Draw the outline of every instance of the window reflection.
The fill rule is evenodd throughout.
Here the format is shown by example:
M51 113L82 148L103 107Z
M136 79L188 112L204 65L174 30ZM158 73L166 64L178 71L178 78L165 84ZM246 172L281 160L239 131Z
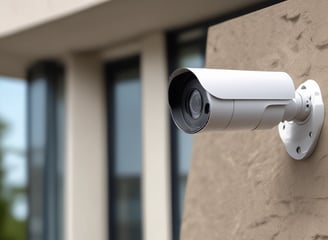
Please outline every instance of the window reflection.
M27 186L27 169L26 146L26 113L25 109L26 103L26 82L18 79L0 77L0 239L24 240L27 239L26 225L28 213L27 194L26 190Z

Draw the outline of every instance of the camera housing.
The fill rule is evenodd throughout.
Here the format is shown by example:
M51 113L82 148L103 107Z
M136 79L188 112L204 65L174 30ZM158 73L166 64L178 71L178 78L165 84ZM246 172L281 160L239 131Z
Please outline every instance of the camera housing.
M296 91L291 77L285 72L256 71L192 68L180 68L173 72L170 78L168 95L171 114L176 125L185 132L191 134L212 130L224 130L247 129L251 130L272 128L282 122L280 134L285 144L294 150L287 150L294 159L303 159L311 154L318 139L324 118L324 109L319 86L313 80L309 80L302 84ZM291 145L289 140L293 134L288 130L292 128L295 136L295 131L306 132L307 136L311 135L310 143L301 143L302 136L293 137L295 144ZM302 126L302 131L299 129L295 130L295 126ZM311 125L311 130L308 130L309 126L304 125Z

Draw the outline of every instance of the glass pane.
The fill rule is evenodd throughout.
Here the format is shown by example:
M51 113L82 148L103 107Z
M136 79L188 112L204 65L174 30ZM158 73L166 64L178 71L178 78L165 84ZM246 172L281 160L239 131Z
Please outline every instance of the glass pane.
M27 169L26 146L26 81L9 78L0 77L0 239L24 240L28 238L26 229L28 212L27 191Z
M114 239L121 240L136 240L141 239L142 234L141 227L141 180L140 178L142 166L141 139L141 89L139 77L139 67L137 63L135 65L123 68L113 69L115 72L113 82L113 104L112 113L108 114L114 118L113 129L113 154L112 165L113 171L112 182L112 192L113 210L114 232Z
M46 117L45 113L46 109L46 81L43 79L36 79L29 84L29 109L30 113L29 115L30 119L29 123L30 133L29 141L30 147L30 197L30 233L32 238L36 240L43 240L43 235L44 223L43 219L44 211L43 191L44 187L44 171L46 164Z
M141 170L141 144L140 140L141 134L141 95L140 97L141 89L140 82L138 78L138 69L134 69L116 74L116 81L114 85L114 105L115 112L114 116L115 128L115 142L116 146L115 153L115 160L116 162L115 171L118 177L139 177Z
M203 46L201 46L198 44L195 44L191 45L187 45L179 49L177 58L178 66L176 67L192 67L196 68L200 67L204 67L204 61L205 61L204 57Z
M177 151L179 161L178 162L178 168L179 174L178 179L179 183L177 183L179 187L178 194L179 194L178 198L179 202L179 211L180 211L179 215L181 219L183 212L183 206L187 180L187 178L190 166L192 149L192 145L193 139L192 135L188 134L185 133L180 130L177 130L177 135L176 133L177 141L177 145L178 153Z

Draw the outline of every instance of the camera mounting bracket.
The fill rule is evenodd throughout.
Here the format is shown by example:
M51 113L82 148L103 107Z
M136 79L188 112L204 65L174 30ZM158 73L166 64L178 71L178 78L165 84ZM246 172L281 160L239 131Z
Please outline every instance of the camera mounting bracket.
M306 104L307 107L311 107L311 111L304 121L300 121L296 120L290 121L284 121L279 124L279 133L282 140L288 153L293 159L298 160L302 160L310 156L314 150L320 136L321 129L323 125L324 119L324 106L320 89L319 85L313 80L308 80L303 83L297 88L296 93L306 97L305 98L309 100L309 105Z

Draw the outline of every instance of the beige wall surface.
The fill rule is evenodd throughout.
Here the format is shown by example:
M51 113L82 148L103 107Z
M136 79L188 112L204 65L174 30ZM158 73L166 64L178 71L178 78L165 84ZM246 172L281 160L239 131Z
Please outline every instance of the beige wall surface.
M146 35L141 41L142 48L141 51L141 70L142 92L142 131L143 141L142 140L143 149L142 190L143 240L167 240L171 239L171 228L170 181L170 173L169 149L168 145L169 141L169 126L166 97L167 81L166 50L165 45L165 33L156 32Z
M0 36L7 35L22 29L26 28L67 15L90 7L110 0L0 0L0 14L1 18L0 25Z
M328 129L326 120L316 151L309 159L302 161L292 160L287 154L279 137L277 128L263 131L245 131L205 133L196 136L193 148L193 159L188 182L181 236L183 240L202 239L238 240L267 239L313 239L317 240L328 239ZM320 84L327 110L328 104L328 1L322 0L311 1L291 0L212 27L209 32L207 51L207 66L221 68L287 71L293 78L296 86L306 79L314 79Z
M107 153L106 130L106 113L104 93L104 83L102 73L101 61L97 54L89 53L91 54L73 54L67 55L65 60L67 72L65 91L66 99L66 123L65 170L64 219L65 229L64 240L106 240L108 231L107 190Z

